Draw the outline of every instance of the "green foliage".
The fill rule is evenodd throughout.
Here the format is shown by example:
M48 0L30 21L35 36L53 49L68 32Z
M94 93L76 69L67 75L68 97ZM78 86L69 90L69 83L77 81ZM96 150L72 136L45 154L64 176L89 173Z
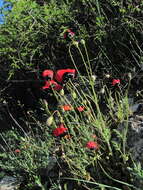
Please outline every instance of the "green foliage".
M46 67L44 66L50 67L52 63L52 59L54 59L54 53L52 49L53 44L57 44L57 38L59 37L61 24L71 21L71 16L68 10L68 7L63 6L62 8L55 4L51 3L43 7L40 6L34 2L29 0L27 1L22 0L17 2L13 3L12 9L7 16L5 20L5 24L1 25L1 33L2 37L0 40L1 48L0 53L1 51L1 57L5 58L7 62L9 62L8 66L12 69L24 68L25 69L29 68L42 67ZM52 52L53 57L50 57Z
M28 0L14 1L6 1L12 4L12 11L6 11L5 23L0 26L0 52L1 64L5 66L10 73L20 68L29 69L33 69L53 68L61 68L61 62L63 67L73 66L69 55L68 54L66 46L69 42L64 39L62 34L66 28L70 28L75 31L76 37L77 40L86 39L89 52L92 69L98 69L103 70L106 66L112 71L116 67L116 75L120 75L120 70L124 68L129 70L136 66L140 67L140 65L142 54L141 48L142 30L142 23L140 19L142 16L142 4L137 5L133 2L122 3L118 1L98 1L91 0L86 2L81 0L79 1L46 1L42 7L37 1ZM82 63L81 59L77 59L76 64L81 68ZM78 51L73 50L73 53L78 55ZM96 64L92 60L96 60Z
M45 142L40 139L39 140L34 137L35 138L29 136L25 137L19 136L19 133L15 131L10 131L7 133L2 133L1 136L1 140L4 144L2 148L5 150L5 155L3 152L1 155L1 159L2 157L0 164L5 170L19 171L23 171L27 172L30 176L34 175L34 174L37 170L39 168L45 167L45 165L48 161L49 155L49 150L52 142ZM3 161L5 161L5 165L3 166L2 166ZM25 161L23 163L23 159L24 157ZM43 147L41 150L41 146ZM18 153L17 151L18 149ZM44 149L44 153L43 151Z

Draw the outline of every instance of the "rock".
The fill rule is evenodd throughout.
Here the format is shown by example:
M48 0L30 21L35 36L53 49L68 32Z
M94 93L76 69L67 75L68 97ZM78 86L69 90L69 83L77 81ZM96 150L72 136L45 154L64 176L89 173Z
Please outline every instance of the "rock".
M133 178L133 181L134 185L139 189L137 190L142 190L143 184L143 179L141 175L141 173L143 169L143 113L141 116L139 112L130 117L128 123L129 121L128 130L126 136L126 148L131 154L131 155L133 162L131 168L129 168ZM121 134L123 134L126 130L127 123L125 121L118 126L117 131ZM114 141L118 143L121 143L121 139L118 137L114 137L113 140ZM137 166L140 165L140 169L137 169Z
M128 124L128 129L126 137L127 140L126 147L132 154L134 161L143 161L143 115L139 115L135 114L129 118ZM121 134L123 134L125 129L126 129L126 122L124 122L118 125L117 131ZM121 140L117 137L114 137L112 140L116 142L118 142Z
M44 179L44 177L46 181L48 177L57 177L58 173L56 168L58 167L58 163L57 158L53 155L54 156L50 156L49 158L47 167L43 168L42 167L39 171L39 173L42 179Z
M138 162L138 161L142 163L143 163L143 115L135 115L135 116L129 119L129 128L127 136L127 146L129 147L130 151L132 154L133 159ZM143 168L143 165L142 166Z
M53 169L57 163L57 158L54 156L50 156L48 161L48 165L46 169L47 171L47 173Z
M17 190L19 187L21 182L15 177L10 176L7 176L3 177L0 181L0 190Z

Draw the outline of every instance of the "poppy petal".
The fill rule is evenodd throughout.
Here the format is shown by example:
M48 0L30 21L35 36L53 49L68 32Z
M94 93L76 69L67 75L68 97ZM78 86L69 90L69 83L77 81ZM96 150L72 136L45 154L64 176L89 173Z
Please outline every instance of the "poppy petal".
M75 77L76 70L74 69L59 69L61 70L57 70L55 77L56 81L61 83L62 81L63 83L63 78L64 74L68 73L66 74L70 73L68 74L73 74Z
M116 84L120 84L120 79L113 79L112 81L112 85L115 86Z
M43 77L48 77L52 79L53 79L54 72L51 70L44 70L42 74Z
M88 141L86 145L87 148L92 150L96 150L99 149L99 144L96 142L92 141Z
M68 129L64 127L59 127L55 129L54 128L53 135L56 137L61 136L65 134L66 134L66 133Z

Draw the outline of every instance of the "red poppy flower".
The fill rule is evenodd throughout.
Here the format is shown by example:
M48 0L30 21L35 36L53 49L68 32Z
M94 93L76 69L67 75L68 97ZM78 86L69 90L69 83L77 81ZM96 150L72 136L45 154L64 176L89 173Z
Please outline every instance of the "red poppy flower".
M57 82L61 82L59 83L63 82L63 78L65 74L72 74L73 76L74 77L75 77L76 71L75 69L60 69L62 70L58 70L56 73L55 78L57 81Z
M62 105L64 106L59 106L65 111L70 111L74 108L70 105Z
M41 88L44 90L47 89L51 89L52 88L57 91L61 90L63 87L55 81L53 80L49 80L51 81L46 81L45 85Z
M66 134L66 133L68 129L64 127L64 124L60 124L60 126L55 129L54 128L53 134L55 137L62 136L65 134Z
M64 39L68 38L66 37L73 38L75 35L76 34L69 29L67 29L64 34Z
M54 72L51 70L44 70L42 74L43 77L50 77L48 78L53 79Z
M87 142L86 146L88 149L95 150L99 149L99 144L98 143L93 141L88 141L90 142Z
M120 79L113 79L112 81L112 85L115 86L116 84L120 84Z
M80 106L76 108L79 112L83 112L85 109L85 107L84 106Z
M17 149L13 152L18 153L22 152L21 151L20 149Z

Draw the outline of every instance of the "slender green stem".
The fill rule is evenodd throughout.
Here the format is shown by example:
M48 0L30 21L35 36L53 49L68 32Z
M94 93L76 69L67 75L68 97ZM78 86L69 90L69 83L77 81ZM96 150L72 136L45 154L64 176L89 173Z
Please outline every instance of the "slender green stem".
M111 177L104 169L100 163L99 164L102 170L108 178L118 183L125 185L129 187L134 187L134 186L125 182L117 180L117 179Z
M92 75L92 71L90 61L87 49L85 44L84 42L84 47L86 54L87 59L90 71L91 76Z
M82 52L81 53L81 49L78 47L80 46L77 47L79 52L81 56L86 69L87 73L87 74L90 80L90 73L86 62Z

